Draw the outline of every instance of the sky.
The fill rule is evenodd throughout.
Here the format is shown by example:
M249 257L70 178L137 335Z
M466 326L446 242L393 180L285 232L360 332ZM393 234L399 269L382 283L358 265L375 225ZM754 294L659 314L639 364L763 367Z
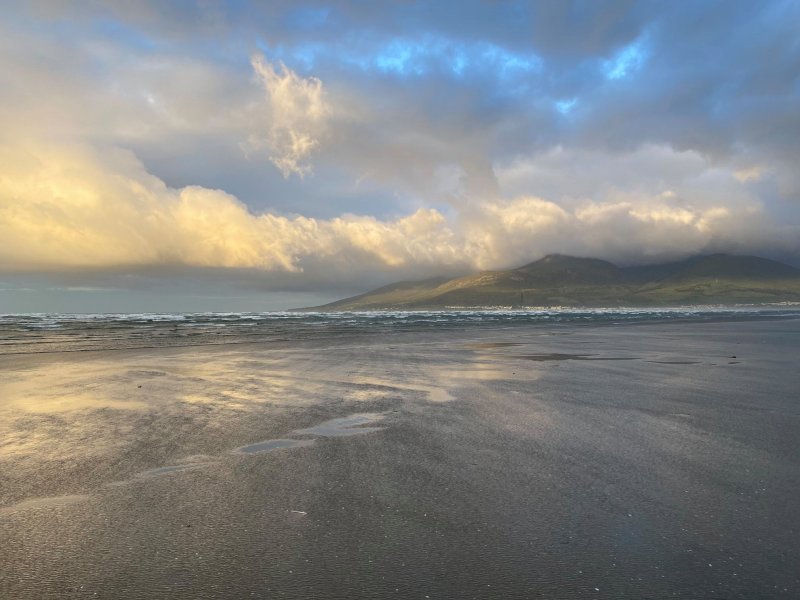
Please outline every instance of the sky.
M322 303L396 281L519 266L553 253L603 258L621 265L656 263L709 252L756 254L800 266L800 5L792 0L676 2L612 0L376 2L229 1L33 2L6 5L0 28L0 312L130 312L271 310Z

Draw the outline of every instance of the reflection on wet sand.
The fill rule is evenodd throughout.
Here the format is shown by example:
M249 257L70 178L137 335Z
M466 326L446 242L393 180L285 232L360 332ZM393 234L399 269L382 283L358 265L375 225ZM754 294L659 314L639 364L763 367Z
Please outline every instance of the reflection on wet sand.
M385 415L377 413L358 413L344 417L332 419L308 428L295 430L294 434L324 437L341 437L365 434L383 430L386 427L364 427L364 425L383 419ZM144 480L170 474L196 470L216 463L213 457L188 457L186 462L149 469L136 474L132 478L107 484L111 487L121 487L138 480ZM267 440L239 447L231 451L232 454L256 455L278 450L310 446L316 443L314 439L280 439ZM0 516L34 508L60 506L88 499L89 495L70 495L64 496L29 499L6 507L0 507ZM192 458L196 459L188 462Z
M139 481L175 473L179 473L196 470L216 463L216 461L210 457L201 457L205 460L197 460L190 462L188 461L177 464L154 468L138 473L129 479L109 483L108 486L113 487L118 487L130 484L135 481Z
M319 425L304 429L294 430L295 434L315 435L326 437L335 437L357 435L383 430L383 427L363 427L363 425L382 419L384 415L373 413L362 413L340 418L332 419Z
M31 510L53 508L58 508L85 501L90 497L87 495L65 495L53 497L35 498L22 501L12 505L4 507L0 507L0 517L5 516L12 515L19 512Z
M457 399L456 390L475 381L481 384L510 378L517 367L501 351L512 343L492 342L467 349L463 344L375 348L371 360L353 361L348 355L295 348L278 352L267 348L211 350L183 349L142 352L120 352L111 359L98 353L29 356L7 360L0 368L0 459L13 493L0 499L5 513L26 506L60 505L76 500L78 496L58 496L67 480L71 489L98 491L196 471L223 463L229 455L255 455L312 446L317 438L338 438L376 433L386 428L378 423L406 402L450 402ZM208 440L224 440L227 432L281 414L282 410L327 405L334 402L349 408L364 406L372 411L358 412L299 429L268 427L265 437L232 449L222 441L208 445ZM41 477L42 464L64 474L49 487L30 488L27 501L25 481ZM129 464L133 455L142 461L137 466ZM62 500L36 499L48 495ZM494 348L500 355L487 355Z
M4 372L0 385L0 390L4 403L3 408L9 408L36 413L60 413L68 411L105 408L138 410L146 408L146 403L135 397L130 389L123 391L112 386L105 385L104 379L118 375L118 368L110 363L99 363L89 378L82 364L52 362L46 365L46 368Z
M538 362L559 361L573 360L580 361L617 361L638 360L638 357L606 357L589 354L573 354L551 353L545 354L518 355L517 358L519 358Z
M206 466L210 463L190 463L186 464L172 465L169 466L161 467L145 471L136 476L142 478L153 477L166 474L196 469L202 467Z
M455 398L448 389L441 387L431 387L425 390L428 395L428 399L432 402L437 403L441 403L453 401Z
M675 365L692 365L699 364L699 361L683 360L667 361L669 360L650 360L645 362L660 364Z
M510 380L532 382L540 377L540 371L531 367L520 367L504 349L524 345L516 342L489 342L464 344L475 353L470 361L461 360L454 364L434 364L429 367L425 380L433 383L426 389L430 402L448 402L458 399L458 389L465 386L473 386L479 384L489 386L497 382ZM490 352L497 349L500 352Z
M465 347L470 349L477 350L481 350L501 348L511 347L523 345L522 343L518 342L485 342L477 343L473 343L465 344Z
M240 447L231 452L241 454L256 454L268 452L275 450L308 446L313 444L315 440L274 439L260 442Z
M647 597L660 589L679 597L759 598L776 596L765 584L783 583L786 598L795 593L797 540L787 523L798 522L791 495L799 487L795 427L798 322L721 325L574 329L572 335L543 335L541 330L427 330L388 339L383 334L291 344L132 352L4 359L0 369L0 598L21 598L417 597L510 598ZM719 359L736 354L754 365L714 369L646 362ZM97 399L92 406L76 401L73 410L36 411L36 397L80 399L82 393ZM141 404L137 410L116 410L106 400ZM590 362L607 356L642 358L616 362Z
M345 417L332 419L308 428L295 430L292 434L326 437L338 437L364 434L383 430L385 427L362 427L365 425L383 419L384 415L375 413L360 413ZM232 452L239 454L257 454L282 449L309 446L314 443L314 439L272 439L240 447Z

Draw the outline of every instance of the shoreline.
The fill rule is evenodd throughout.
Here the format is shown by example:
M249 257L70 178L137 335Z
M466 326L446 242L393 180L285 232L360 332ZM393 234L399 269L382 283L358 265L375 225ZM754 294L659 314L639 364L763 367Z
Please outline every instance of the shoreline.
M30 338L40 333L35 329L14 340L0 344L0 362L4 357L43 354L97 352L116 352L132 350L154 350L162 348L195 348L217 346L241 346L265 344L302 343L312 334L333 334L325 329L295 331L283 320L269 321L270 313L264 313L261 330L240 329L231 334L210 330L182 335L162 333L152 338L160 340L161 344L135 345L131 337L105 337L101 328L95 339L87 342L85 338L42 339ZM666 317L648 310L642 315L638 312L589 313L597 318L579 321L584 313L572 311L541 314L537 312L469 311L458 313L443 311L403 311L399 314L417 317L421 316L458 317L481 315L487 317L487 321L466 320L449 322L442 330L451 331L461 329L468 331L507 327L557 327L561 326L602 327L630 325L687 324L763 321L780 321L800 319L800 311L791 311L787 314L779 314L783 309L775 308L769 313L726 310L703 312ZM314 316L337 318L335 335L365 335L428 330L428 320L408 321L396 318L397 313L389 311L362 313L315 313ZM390 322L380 323L385 329L374 329L376 319L391 318ZM67 336L70 332L63 332L57 328L47 329L54 336ZM189 334L206 336L208 341L190 340ZM543 318L527 320L516 320L519 315ZM129 333L140 335L135 324L129 327ZM109 315L107 321L113 324L119 315ZM221 335L232 339L223 341L213 341ZM178 332L181 326L177 322L170 331ZM565 319L560 321L545 320L551 316ZM169 326L157 323L151 326L165 329ZM81 343L88 345L94 342L95 346L73 347ZM32 346L37 349L16 350ZM115 345L114 342L127 343L126 345ZM507 321L490 320L498 317ZM225 322L214 325L225 327Z

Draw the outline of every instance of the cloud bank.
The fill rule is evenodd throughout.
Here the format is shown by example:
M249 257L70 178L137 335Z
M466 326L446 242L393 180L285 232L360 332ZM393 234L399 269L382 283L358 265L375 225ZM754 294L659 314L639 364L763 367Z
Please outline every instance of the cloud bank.
M3 172L0 178L0 269L21 272L72 269L109 270L136 267L190 267L252 269L268 272L303 273L307 264L325 267L326 276L353 277L370 271L406 274L438 268L442 270L499 268L521 263L547 252L575 252L619 259L665 257L711 248L737 250L728 241L733 234L745 248L751 244L796 251L797 229L776 240L777 225L767 223L757 202L732 210L724 205L694 206L669 193L635 200L577 201L571 209L546 199L525 196L475 203L450 218L434 208L421 208L397 219L383 220L371 216L343 215L332 220L252 211L244 203L224 191L195 186L171 188L144 168L143 164L129 151L108 148L101 152L87 146L32 143L0 150Z

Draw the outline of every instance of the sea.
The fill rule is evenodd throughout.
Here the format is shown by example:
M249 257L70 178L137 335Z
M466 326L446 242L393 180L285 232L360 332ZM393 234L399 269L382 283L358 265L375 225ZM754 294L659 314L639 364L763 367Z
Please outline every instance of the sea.
M442 330L542 324L549 326L585 324L614 325L644 323L737 321L800 318L800 302L769 305L704 306L688 306L661 308L557 308L521 309L496 308L420 311L306 312L293 311L269 312L79 314L40 313L22 314L0 314L0 355L74 351L92 351L316 340L345 335L388 334L393 332Z

